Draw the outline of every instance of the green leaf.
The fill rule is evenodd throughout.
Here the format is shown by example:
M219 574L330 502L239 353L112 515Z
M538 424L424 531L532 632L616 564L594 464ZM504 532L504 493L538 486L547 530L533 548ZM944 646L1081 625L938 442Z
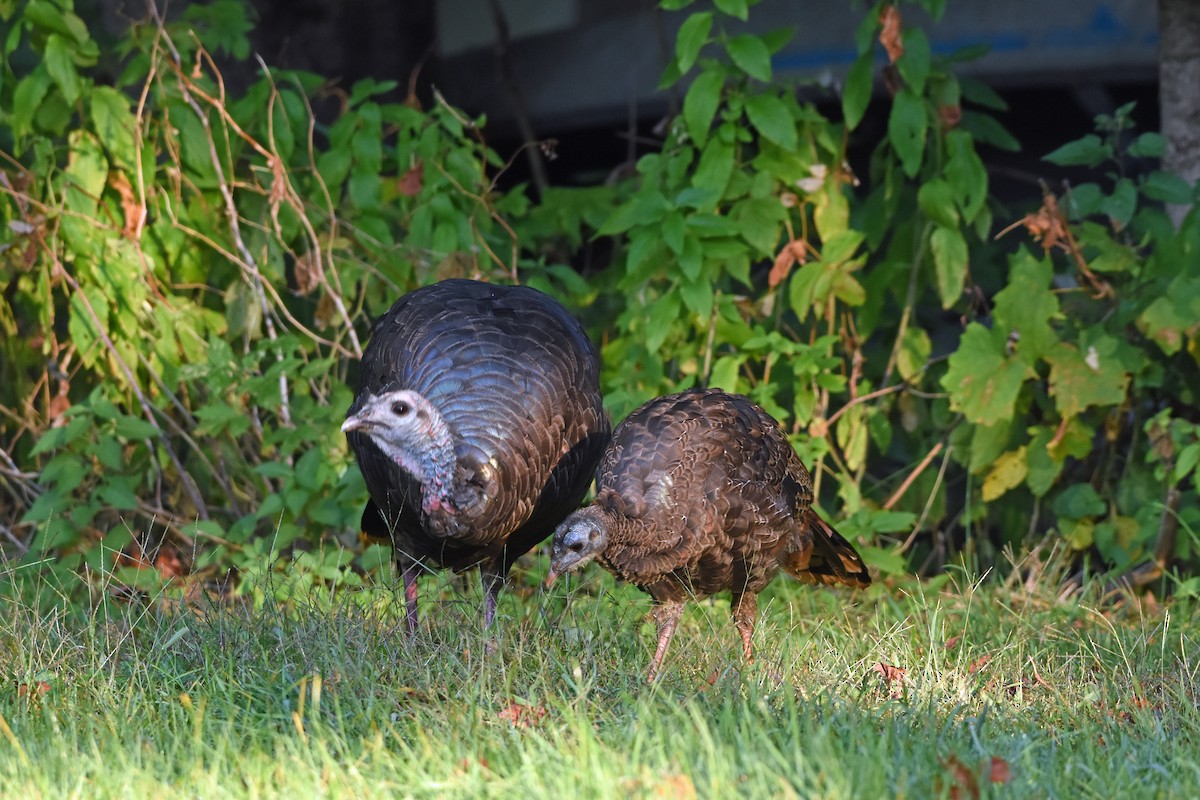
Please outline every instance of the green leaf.
M693 82L689 88L683 103L683 115L688 131L698 148L703 147L720 103L724 82L724 74L717 67L704 70Z
M926 80L930 72L931 54L929 42L923 30L919 27L906 27L902 30L902 39L905 53L895 62L896 69L904 79L909 89L917 95L924 94Z
M159 430L154 425L143 419L122 414L115 422L115 431L117 435L129 440L139 440L157 438L159 434Z
M950 393L950 409L963 413L967 420L977 425L992 425L1012 417L1017 396L1026 378L1035 374L1021 359L1005 357L1002 344L996 342L992 332L978 323L971 322L961 338L958 348L949 358L947 371L940 383Z
M1056 458L1050 451L1048 446L1056 432L1047 426L1029 429L1036 432L1028 446L1027 455L1028 472L1027 483L1034 496L1043 497L1053 485L1061 473L1065 462L1063 458Z
M997 329L1006 336L1016 333L1017 337L1013 343L1013 350L1031 364L1048 353L1059 340L1049 323L1059 312L1058 299L1051 290L1053 272L1050 260L1037 260L1024 249L1010 259L1011 268L1007 285L994 298L994 314Z
M697 315L703 320L708 320L711 316L714 297L712 282L702 277L696 281L686 280L682 281L679 287L680 294L686 307Z
M1096 134L1089 134L1079 139L1068 143L1045 155L1042 159L1060 166L1083 166L1094 167L1113 157L1111 148L1106 144Z
M1076 520L1103 515L1107 509L1107 505L1092 486L1086 482L1067 487L1054 501L1052 505L1053 510L1058 516Z
M72 45L62 36L56 33L49 36L46 43L44 55L44 62L51 78L59 88L68 104L74 104L81 94L81 81L74 64Z
M798 139L796 122L786 103L774 94L759 94L750 98L746 105L746 111L751 123L765 138L787 150L794 151L798 145Z
M970 111L964 111L959 125L960 129L966 132L979 142L1012 152L1017 152L1021 151L1021 145L1011 133L990 114Z
M854 130L861 121L872 97L874 72L873 67L873 53L869 50L857 56L848 71L844 86L842 101L843 117L847 130Z
M888 132L889 140L900 161L904 173L909 177L915 177L922 163L928 124L926 110L922 99L907 88L902 88L894 98L888 122Z
M667 215L661 225L661 233L663 240L674 254L678 255L683 253L685 237L685 222L683 214L677 210Z
M741 355L727 355L719 358L714 362L707 385L713 388L721 388L728 392L733 393L738 391L738 378L740 369L746 357Z
M678 319L682 300L677 292L668 292L658 299L651 309L647 309L648 315L645 331L645 345L649 353L654 354L660 350L672 326Z
M1173 480L1177 483L1187 478L1195 469L1200 460L1200 442L1193 442L1182 449L1176 458L1176 462L1173 474Z
M62 35L73 40L76 44L83 45L88 41L89 37L87 26L77 15L69 11L63 11L53 3L42 0L30 0L24 11L25 18L36 26Z
M719 138L714 137L709 139L701 154L700 160L692 177L692 182L694 186L711 191L714 197L719 198L724 194L734 167L735 150L732 144L724 142Z
M690 15L683 23L678 32L676 40L676 63L681 74L687 73L695 63L702 48L708 41L713 21L713 12L703 12Z
M734 63L749 76L764 82L770 82L772 73L770 55L767 47L761 38L752 34L743 34L729 38L726 44L726 49Z
M51 77L43 66L39 66L19 81L13 93L13 105L10 118L14 137L23 137L32 132L34 119L52 83Z
M767 197L742 200L734 207L732 214L738 226L741 236L764 257L774 257L780 238L786 216L786 209L776 197Z
M694 237L686 237L684 241L682 251L679 255L680 266L685 276L690 280L697 280L702 272L704 252L700 240Z
M89 103L92 123L98 137L118 165L130 169L134 166L136 155L134 144L136 121L130 110L130 100L120 92L108 86L98 86L89 93Z
M1124 227L1132 219L1137 207L1137 191L1133 182L1128 178L1122 178L1117 182L1111 195L1101 202L1101 209L1120 227Z
M938 292L944 309L948 309L958 300L962 293L968 266L968 249L964 238L957 228L938 226L933 232L930 243L933 256Z
M1128 155L1141 158L1161 158L1165 155L1166 145L1166 138L1159 132L1146 132L1139 135L1129 146L1127 150Z
M1155 170L1142 178L1141 191L1144 196L1150 199L1162 202L1180 204L1187 204L1192 202L1192 186L1180 176L1173 173Z
M1074 417L1090 406L1111 406L1123 403L1130 377L1116 356L1117 342L1111 338L1103 337L1082 353L1073 345L1063 342L1058 343L1044 358L1051 365L1049 393L1054 397L1060 414L1064 417Z
M975 150L974 143L970 135L960 130L951 130L946 135L946 148L949 155L943 172L951 188L956 202L965 222L971 223L984 208L987 198L989 183L986 169Z
M939 225L956 229L959 221L952 190L950 184L939 178L934 178L921 185L917 195L918 205L924 214Z
M714 0L714 4L718 10L727 15L732 16L741 20L747 20L748 16L748 5L747 0Z

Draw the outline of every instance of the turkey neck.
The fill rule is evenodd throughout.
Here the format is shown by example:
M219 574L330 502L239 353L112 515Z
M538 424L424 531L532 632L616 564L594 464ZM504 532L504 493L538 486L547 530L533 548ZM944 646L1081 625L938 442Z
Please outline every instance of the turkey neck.
M440 413L431 408L428 437L415 441L412 449L406 451L399 464L413 474L420 476L423 488L422 499L422 510L427 514L442 511L454 511L456 506L453 500L457 471L457 460L451 431Z

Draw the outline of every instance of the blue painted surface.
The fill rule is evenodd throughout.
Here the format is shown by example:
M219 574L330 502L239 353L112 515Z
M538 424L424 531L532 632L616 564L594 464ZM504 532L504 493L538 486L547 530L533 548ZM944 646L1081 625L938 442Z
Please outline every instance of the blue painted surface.
M1065 27L1048 26L1034 35L1026 29L1014 28L941 37L937 36L937 24L924 28L932 35L930 46L935 55L948 55L966 48L987 45L991 54L1039 53L1052 50L1067 63L1088 52L1099 54L1116 47L1146 50L1148 58L1153 59L1158 40L1157 31L1127 26L1106 4L1095 5L1089 18L1077 26ZM853 46L831 48L808 48L783 51L772 58L773 66L782 71L811 71L827 67L844 67L852 63L858 55ZM886 61L881 49L876 60Z

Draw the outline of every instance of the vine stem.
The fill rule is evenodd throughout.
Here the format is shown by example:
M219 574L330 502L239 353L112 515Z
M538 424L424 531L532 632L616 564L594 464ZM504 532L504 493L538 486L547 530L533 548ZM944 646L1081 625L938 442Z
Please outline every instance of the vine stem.
M907 329L911 320L915 305L919 270L925 256L925 252L934 224L928 220L923 227L916 246L916 251L910 269L910 273L905 302L895 341L882 378L881 383L887 384L895 368Z

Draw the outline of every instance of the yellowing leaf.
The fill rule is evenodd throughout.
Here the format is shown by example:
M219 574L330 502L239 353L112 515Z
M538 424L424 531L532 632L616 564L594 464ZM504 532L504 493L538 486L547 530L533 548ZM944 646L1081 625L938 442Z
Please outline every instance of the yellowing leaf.
M1085 354L1073 345L1059 342L1045 358L1051 365L1049 393L1055 398L1059 413L1066 417L1076 416L1090 406L1116 405L1123 402L1130 377L1118 360L1112 355L1114 348L1106 348L1109 352L1102 355L1098 346L1092 345Z
M1024 445L1014 451L1009 451L997 459L992 469L984 481L982 488L982 497L985 502L990 502L997 499L1009 490L1019 486L1025 479L1028 474L1028 468L1026 454L1027 449Z

